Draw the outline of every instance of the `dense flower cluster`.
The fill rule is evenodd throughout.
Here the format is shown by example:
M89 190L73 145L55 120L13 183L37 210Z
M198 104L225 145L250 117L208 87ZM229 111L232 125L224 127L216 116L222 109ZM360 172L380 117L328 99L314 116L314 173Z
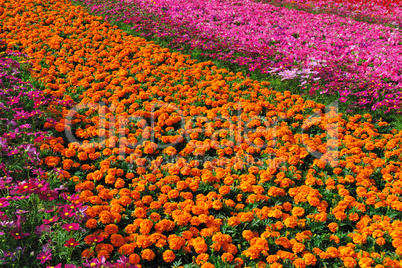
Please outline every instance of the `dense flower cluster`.
M388 24L399 27L402 27L402 2L399 0L386 1L382 0L362 1L358 0L333 0L329 1L315 0L263 0L263 2L290 7L294 7L308 11L319 12L326 12L342 16L350 17L356 19L366 21L372 23L377 23Z
M252 1L219 1L140 0L120 1L86 0L85 5L98 14L132 25L132 29L143 32L143 34L172 39L171 43L180 46L185 45L203 50L205 55L243 65L247 65L251 71L259 70L263 73L274 73L285 79L300 79L304 88L309 89L311 94L339 94L341 103L349 101L352 109L359 107L375 110L381 106L386 113L391 111L400 112L402 100L400 94L402 86L402 63L401 52L402 40L398 30L381 25L358 22L349 18L342 18L332 14L312 14L304 12Z
M288 91L281 93L270 88L268 83L246 79L242 74L216 68L211 62L197 63L187 55L171 52L143 39L130 36L100 17L90 15L81 7L61 0L2 0L0 15L3 31L0 35L6 41L9 48L18 49L32 57L32 75L45 83L47 94L73 102L73 106L57 108L49 105L48 111L60 115L56 123L48 122L44 126L55 133L53 138L44 140L40 147L42 167L62 169L60 179L75 182L78 202L87 206L85 228L92 230L82 241L86 248L82 253L86 267L107 266L116 261L137 267L170 266L174 263L193 264L203 267L261 267L287 267L292 264L296 267L402 267L401 219L402 213L402 132L391 131L386 122L373 123L370 114L345 117L333 108L307 100ZM67 232L75 232L77 225L63 222L62 228ZM76 211L66 209L60 216L69 216ZM75 240L67 240L65 247L77 245ZM45 250L41 258L49 260Z
M66 223L61 228L71 232L80 229L78 223L85 219L85 209L82 204L77 202L78 196L67 194L65 185L56 187L48 182L51 174L40 168L40 155L38 143L48 138L48 133L41 131L37 131L38 127L42 128L45 121L44 114L40 107L54 103L55 98L43 96L42 91L33 88L31 84L23 80L23 70L22 65L28 63L19 61L13 58L25 59L27 55L16 52L3 53L0 59L0 118L1 122L0 129L0 230L1 248L0 264L7 265L18 260L28 253L32 257L36 256L39 261L43 264L52 259L52 249L55 243L54 238L55 233L61 234L60 228L57 224L62 222ZM80 235L71 235L69 247L74 247L79 244L72 241L84 233L80 230ZM45 239L45 244L33 246L32 241L36 244L38 239ZM67 203L56 208L56 201L64 201Z

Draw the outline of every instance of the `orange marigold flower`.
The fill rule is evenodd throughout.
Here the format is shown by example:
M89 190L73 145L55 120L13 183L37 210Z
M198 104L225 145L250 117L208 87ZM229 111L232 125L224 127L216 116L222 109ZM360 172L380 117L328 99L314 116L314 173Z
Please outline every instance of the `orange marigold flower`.
M292 251L297 254L298 253L303 252L305 248L305 245L301 243L296 242L296 244L295 242L292 246Z
M300 258L298 258L293 261L293 265L297 268L304 268L306 267L306 263L305 263L304 259Z
M381 237L376 239L376 243L380 246L383 246L386 242L387 241L383 238Z
M295 216L291 216L287 218L284 221L285 226L289 228L294 228L298 225L297 218Z
M296 216L297 217L301 217L304 213L305 212L303 208L299 207L294 207L292 210L292 215Z
M202 253L198 255L196 259L196 263L197 265L201 265L208 261L209 257L209 255L205 253Z
M119 228L114 224L110 224L106 226L105 227L105 232L109 234L116 234L118 232Z
M150 249L144 249L141 253L141 258L146 260L149 261L153 260L155 257L155 253Z
M357 265L357 261L353 258L351 257L347 257L343 259L344 266L348 268L352 268L356 266Z
M124 187L125 183L125 182L122 178L118 178L115 183L114 185L116 189L120 189Z
M372 267L372 265L375 261L371 258L367 257L364 257L360 259L358 263L360 267Z
M232 254L230 253L226 253L226 252L222 254L221 259L225 262L232 262L234 258Z
M179 197L180 195L179 191L175 189L171 190L168 192L168 195L169 199L174 199Z
M123 237L119 234L113 234L110 236L110 240L113 246L116 247L120 247L125 244L125 241Z
M215 268L215 265L212 264L208 262L207 262L203 264L202 263L201 268Z
M330 241L333 241L338 244L340 242L340 238L339 237L335 235L331 235L330 237Z
M169 244L169 248L173 250L178 250L182 248L186 242L187 241L183 238L179 236L175 235L170 235L168 238Z
M242 266L244 263L243 259L238 257L239 258L235 258L234 263L235 263L235 267L238 268L238 267L242 267Z
M205 242L204 238L200 237L197 237L192 241L192 245L197 254L205 253L208 249L208 245Z
M93 257L95 253L94 250L90 249L85 249L82 253L82 257L88 259Z
M307 253L303 255L303 259L305 260L306 265L315 265L317 260L315 256L314 255L310 253Z
M139 255L134 253L135 254L131 254L129 257L129 262L132 264L137 264L139 263L141 259Z
M163 254L162 256L164 261L169 262L167 263L173 262L176 256L172 250L166 250Z
M134 249L135 249L133 245L127 244L122 245L118 250L118 253L125 255L129 255L133 253L134 253Z
M252 239L253 237L254 239L254 233L250 230L244 230L242 233L243 238L244 238L248 241Z
M87 221L85 226L90 229L93 229L97 227L97 222L98 224L97 220L93 219L90 219Z
M337 258L339 256L339 252L337 248L333 247L328 247L330 248L327 248L326 252L329 256L329 257L333 258Z
M141 220L140 227L140 233L145 235L150 233L151 230L153 226L153 222L151 220L145 219L142 222Z
M328 223L328 227L330 231L334 233L335 232L338 230L338 224L334 222L333 222L329 224Z
M58 157L53 156L49 156L45 158L45 164L49 166L50 167L56 167L60 162L60 158Z
M137 207L134 211L134 214L136 218L146 218L146 211L145 209L141 207Z

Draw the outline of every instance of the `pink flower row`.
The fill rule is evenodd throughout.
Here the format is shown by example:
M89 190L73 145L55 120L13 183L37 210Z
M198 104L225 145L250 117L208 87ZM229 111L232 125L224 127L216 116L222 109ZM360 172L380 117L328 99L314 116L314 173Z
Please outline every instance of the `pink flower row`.
M174 38L176 43L187 44L194 48L204 49L207 55L248 66L251 71L257 69L264 73L276 73L284 79L301 79L304 86L311 85L310 93L318 91L322 94L340 94L342 101L346 102L351 95L355 95L359 100L354 106L376 109L381 106L388 107L388 111L401 108L402 100L402 37L400 30L384 26L355 21L349 18L344 18L331 14L312 14L248 0L211 0L207 1L183 0L126 0L124 9L112 7L111 14L121 14L122 20L127 23L135 23L134 29L148 30L150 34L162 37L170 36ZM235 53L241 53L246 57L237 57ZM146 23L152 23L152 27L145 27ZM85 2L91 6L91 0Z

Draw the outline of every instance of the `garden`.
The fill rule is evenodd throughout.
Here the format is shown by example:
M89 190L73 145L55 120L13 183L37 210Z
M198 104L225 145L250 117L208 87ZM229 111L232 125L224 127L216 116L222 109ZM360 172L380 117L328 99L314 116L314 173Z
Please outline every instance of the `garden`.
M181 268L316 267L402 267L402 63L401 4L399 0L362 2L354 0L246 0L181 1L177 0L0 0L0 267L76 268L81 267Z

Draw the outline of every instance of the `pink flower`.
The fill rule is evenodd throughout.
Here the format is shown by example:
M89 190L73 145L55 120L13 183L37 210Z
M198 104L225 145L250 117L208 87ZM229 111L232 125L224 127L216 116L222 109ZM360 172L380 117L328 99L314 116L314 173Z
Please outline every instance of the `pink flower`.
M56 221L60 218L55 216L49 219L50 220L44 219L43 220L44 224L48 224L56 222Z
M50 250L45 251L47 252L42 252L37 255L37 259L41 261L41 264L43 264L47 261L53 260L52 259L52 255Z
M19 228L16 229L9 232L15 239L19 240L24 238L25 237L30 235L30 233L23 233L21 229Z
M80 227L78 223L67 223L69 224L65 224L61 226L61 227L69 232L71 231L75 231L79 229L79 227Z
M69 241L68 239L64 245L66 247L75 247L79 245L79 244L74 238L70 238Z
M8 206L11 204L7 201L1 201L0 199L0 208L3 208Z
M62 264L60 262L58 265L54 266L46 266L46 268L62 268Z
M81 266L77 267L76 265L72 264L67 264L66 263L65 268L81 268Z
M76 213L75 213L70 209L65 209L67 208L63 209L61 213L60 214L61 218L64 219L72 217L76 215Z

